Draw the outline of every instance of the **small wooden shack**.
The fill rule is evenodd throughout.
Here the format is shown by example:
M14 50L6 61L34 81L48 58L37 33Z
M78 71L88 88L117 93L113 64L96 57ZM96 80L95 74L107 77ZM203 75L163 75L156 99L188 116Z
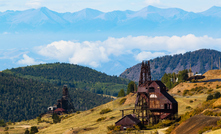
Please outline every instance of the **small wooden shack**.
M128 128L133 128L135 124L136 125L140 125L141 121L134 116L130 114L131 115L127 115L123 117L114 124L117 126L121 125L119 126L121 126L121 130L126 130Z

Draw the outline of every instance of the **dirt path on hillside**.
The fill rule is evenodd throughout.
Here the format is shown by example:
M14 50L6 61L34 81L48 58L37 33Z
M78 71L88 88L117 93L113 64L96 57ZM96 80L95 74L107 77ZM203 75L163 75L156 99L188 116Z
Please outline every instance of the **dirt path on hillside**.
M169 128L167 127L165 128L163 128L158 130L158 134L165 134L165 130Z
M31 128L31 126L29 125L21 125L17 126L13 126L13 127L17 127L26 128Z

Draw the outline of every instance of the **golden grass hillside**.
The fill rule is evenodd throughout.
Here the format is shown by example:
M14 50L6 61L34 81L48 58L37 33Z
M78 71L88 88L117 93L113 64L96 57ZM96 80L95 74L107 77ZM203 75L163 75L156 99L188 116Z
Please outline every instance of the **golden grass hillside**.
M221 70L210 70L208 71L204 74L202 74L206 77L205 78L201 80L198 81L200 82L193 82L195 83L187 82L183 82L179 84L169 91L169 93L174 94L183 93L184 90L190 90L197 87L204 87L208 89L215 89L213 90L217 89L217 85L219 89L220 87L218 86L221 86L221 82L220 81L210 82L201 82L204 81L212 79L221 79Z
M202 80L215 79L221 79L221 70L210 70L203 74L205 77L206 78Z
M107 126L112 125L121 118L122 114L119 110L126 108L130 108L134 107L134 101L136 97L136 94L131 94L125 97L127 99L123 105L119 105L122 98L112 101L108 103L80 113L81 114L73 114L73 116L67 119L62 120L61 123L54 124L46 128L40 130L39 133L42 134L58 134L62 133L66 134L73 133L92 134L99 134L108 133ZM101 115L100 112L101 110L105 109L108 108L112 110L111 112L104 114ZM104 120L98 121L96 120L103 117ZM126 114L130 114L131 112L132 111L128 111L124 113Z
M213 107L221 107L221 98L220 98L213 103Z
M93 134L103 134L108 132L107 127L107 126L112 125L121 118L122 114L120 111L122 109L135 107L134 106L136 96L137 95L132 93L127 96L122 98L119 98L110 102L94 108L89 110L80 112L79 114L75 113L69 115L65 115L61 116L63 118L60 123L54 124L53 125L51 115L48 114L43 116L41 120L47 121L45 122L38 123L37 119L29 120L25 121L17 122L14 124L8 125L9 129L8 131L4 131L5 129L4 127L0 127L0 134L5 134L5 132L7 132L11 134L24 134L24 133L27 127L30 131L30 126L37 126L40 134L70 134L74 133ZM100 114L100 111L107 108L108 108L112 110L111 112L104 114ZM125 104L120 104L120 101L124 98L126 98ZM96 120L103 117L104 120L98 121ZM130 111L126 111L125 114L129 114L132 112Z
M30 128L32 126L37 126L39 129L39 133L42 134L70 134L74 133L91 134L103 134L108 132L107 127L108 126L112 125L122 117L122 112L121 114L120 110L130 108L134 108L134 106L136 98L136 94L132 93L122 98L117 98L117 99L110 102L94 108L86 111L83 111L78 114L76 113L68 115L64 115L63 114L61 123L53 124L52 123L51 115L45 115L41 118L46 122L37 123L37 119L29 120L27 121L17 122L14 124L8 126L9 128L8 132L11 134L22 134L24 133L26 128ZM188 106L192 108L196 108L198 104L202 103L206 99L206 95L195 95L187 97L178 95L173 96L178 102L178 113L179 115L191 110L191 109L187 108ZM109 107L112 111L108 113L104 114L100 114L100 111ZM0 134L5 134L4 128L0 128ZM132 111L128 110L130 111L125 111L124 115L131 114L132 114ZM127 100L123 103L125 104L120 104L120 101L125 98ZM101 119L101 122L96 120ZM146 133L149 130L145 130Z

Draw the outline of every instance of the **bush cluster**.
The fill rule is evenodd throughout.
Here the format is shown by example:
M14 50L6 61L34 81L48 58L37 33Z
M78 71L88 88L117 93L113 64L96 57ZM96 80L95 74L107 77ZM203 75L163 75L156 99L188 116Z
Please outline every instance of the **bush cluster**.
M217 99L221 97L221 96L220 92L216 92L214 95L210 94L207 96L207 101L214 99Z
M186 109L192 109L192 107L190 106L186 106Z
M210 110L206 110L203 114L207 116L221 116L221 113L214 112Z
M216 84L216 89L217 89L221 88L221 86L217 85Z
M127 98L122 98L119 103L121 105L125 103L126 99Z
M53 123L56 123L54 124L59 123L60 123L61 119L56 113L53 113L52 117L53 121Z
M102 110L101 109L100 114L104 114L112 111L111 109L107 108Z
M38 132L38 130L37 126L32 126L30 130L30 132L27 128L25 131L25 134L34 134Z
M101 117L96 120L98 122L99 122L106 119L106 117Z

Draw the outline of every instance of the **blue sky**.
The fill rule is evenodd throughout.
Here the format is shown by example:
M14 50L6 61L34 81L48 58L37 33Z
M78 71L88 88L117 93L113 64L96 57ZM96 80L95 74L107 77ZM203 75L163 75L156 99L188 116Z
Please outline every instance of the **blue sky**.
M7 42L4 46L0 44L0 62L1 64L0 71L9 68L38 64L43 63L64 62L88 66L111 75L118 75L128 68L144 60L152 59L159 56L163 56L167 54L171 55L180 53L184 53L188 51L193 51L204 48L213 49L221 51L221 38L211 37L207 35L198 36L191 33L191 30L188 34L176 36L177 35L170 36L166 35L158 36L150 36L139 34L141 35L134 36L128 35L120 37L108 37L104 39L86 40L79 41L73 36L63 39L56 36L56 40L53 38L41 43L34 43L37 41L30 38L31 42L27 40L18 42L19 38L27 35L14 34L14 35L7 32L0 33L0 43ZM221 6L221 0L92 0L94 1L88 0L0 0L0 12L3 12L7 10L18 10L22 11L27 9L34 8L46 7L53 11L62 12L75 12L87 8L91 8L106 12L117 10L132 10L137 11L149 5L155 6L161 8L172 8L170 7L180 8L186 11L201 12L206 10L213 6ZM132 60L127 60L128 56ZM62 37L67 35L58 35ZM119 65L124 62L125 65ZM112 69L114 71L108 71Z
M99 10L105 12L107 12L115 10L139 10L144 7L151 5L162 8L166 8L173 7L180 8L187 11L199 12L204 11L208 9L213 6L221 6L221 1L219 0L92 0L40 0L0 0L0 11L2 12L8 10L23 10L33 8L46 7L52 10L59 12L75 12L81 10L85 8L91 8Z

